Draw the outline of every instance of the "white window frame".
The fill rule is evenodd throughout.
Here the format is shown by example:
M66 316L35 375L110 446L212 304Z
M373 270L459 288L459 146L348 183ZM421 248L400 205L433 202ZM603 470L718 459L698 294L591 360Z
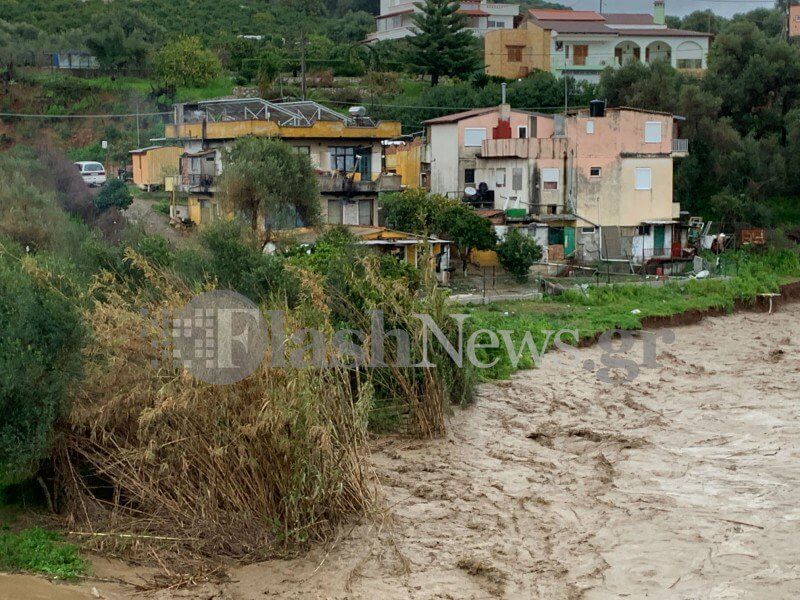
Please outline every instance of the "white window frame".
M587 120L586 123L586 133L589 134L594 134L595 130L594 124L595 126L595 124L593 120Z
M495 184L496 188L504 188L506 185L506 168L497 168L495 172Z
M551 183L555 182L556 187L551 189L547 189L546 191L557 191L560 187L560 172L558 168L541 168L541 174L542 190L545 191L544 183Z
M590 167L590 173L589 173L591 178L598 178L602 176L602 168L600 167ZM597 174L592 174L592 170L596 170L595 169L597 170Z
M645 130L644 135L645 143L661 143L663 135L663 127L661 121L647 121L645 124Z
M652 190L652 169L649 167L635 167L635 190L642 190L647 191Z
M481 147L483 142L486 138L486 128L464 128L464 147ZM480 140L478 142L474 136L480 136Z
M521 126L517 126L517 137L521 139L526 139L527 137L527 131L528 129L526 125L519 125ZM522 132L524 132L524 136L523 137Z

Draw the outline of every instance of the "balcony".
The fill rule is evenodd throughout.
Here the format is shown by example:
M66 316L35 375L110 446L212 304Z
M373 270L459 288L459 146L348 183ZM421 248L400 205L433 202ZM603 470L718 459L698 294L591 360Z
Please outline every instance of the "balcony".
M213 175L197 173L190 173L184 176L184 185L185 191L212 193L215 191L215 185L216 177Z
M379 175L373 180L360 180L349 175L345 175L338 173L324 173L317 176L317 180L320 192L324 194L375 194L381 192L392 192L401 190L401 176L393 173L383 173Z
M672 157L683 157L688 156L689 152L689 146L688 139L676 138L672 138Z

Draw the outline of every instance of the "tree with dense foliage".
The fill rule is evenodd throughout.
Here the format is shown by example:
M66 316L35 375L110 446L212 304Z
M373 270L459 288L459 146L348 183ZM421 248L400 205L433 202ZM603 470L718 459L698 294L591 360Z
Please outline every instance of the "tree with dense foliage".
M127 208L131 205L133 198L125 183L119 179L111 179L103 185L94 200L96 207L102 211L112 208L123 210Z
M40 270L31 261L8 254L9 248L0 247L0 414L4 415L0 423L0 488L19 482L35 473L38 461L46 456L53 438L53 428L58 418L64 415L67 389L80 372L82 347L85 333L78 310L50 278L49 274Z
M454 201L439 195L431 194L420 188L412 188L399 193L389 194L381 199L381 205L387 226L393 229L409 233L422 234L426 232L432 232L434 227L438 224L438 220L441 209Z
M474 249L482 250L493 249L496 243L496 235L490 221L480 216L469 206L460 201L447 198L441 195L430 194L420 189L412 189L388 196L381 201L387 223L390 227L406 232L420 234L434 234L450 240L457 246L462 262L463 271L466 272L469 254Z
M472 250L485 250L494 249L497 239L493 226L489 220L478 215L473 208L458 201L445 205L436 218L435 229L438 234L455 243L462 262L462 270L465 275L466 273L469 256Z
M459 4L450 0L425 0L424 4L417 1L414 5L422 11L411 16L414 22L416 35L407 39L410 49L407 61L412 70L419 73L430 75L432 86L436 86L441 76L461 76L475 71L478 65L478 57L475 37L466 29L467 20L465 16L458 13Z
M506 235L504 240L497 246L497 252L501 265L520 282L527 282L530 267L542 257L542 249L534 239L522 235L517 228L511 228Z
M132 68L139 69L144 68L153 44L162 29L140 11L130 8L112 5L102 11L92 23L91 32L84 42L103 68L110 69Z
M184 87L201 87L218 77L221 73L221 66L218 57L211 51L203 47L201 40L197 37L182 37L166 43L158 52L155 57L154 66L155 75L160 84L173 88Z
M276 139L248 137L237 139L223 155L223 172L220 183L220 188L223 199L233 210L242 214L248 221L253 231L259 230L259 218L264 229L293 227L297 224L312 225L319 221L320 202L315 172L308 155L295 150L287 143Z

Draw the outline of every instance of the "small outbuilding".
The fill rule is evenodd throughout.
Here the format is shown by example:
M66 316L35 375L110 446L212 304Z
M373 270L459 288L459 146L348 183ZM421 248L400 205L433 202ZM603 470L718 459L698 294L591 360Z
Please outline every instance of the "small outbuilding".
M163 188L166 177L175 175L179 172L180 158L184 150L177 146L153 146L130 151L133 167L133 182L141 189L149 191L154 188Z

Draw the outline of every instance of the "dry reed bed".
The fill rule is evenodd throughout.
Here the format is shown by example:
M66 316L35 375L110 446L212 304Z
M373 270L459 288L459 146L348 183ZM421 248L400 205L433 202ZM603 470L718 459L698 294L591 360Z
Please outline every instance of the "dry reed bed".
M377 375L373 371L338 368L297 370L262 366L244 381L223 387L201 383L170 364L152 367L161 357L161 349L150 342L161 335L158 319L185 305L192 293L178 278L157 270L132 253L128 258L145 274L146 284L132 287L106 273L95 282L86 318L93 331L93 341L86 350L87 365L84 380L77 391L54 462L70 506L71 528L111 535L87 536L88 544L126 557L157 561L169 575L170 566L220 556L251 560L290 553L325 538L341 523L368 514L378 506L377 484L371 467L367 442L368 415L377 382L406 403L410 426L419 435L435 435L444 432L444 405L449 393L446 380L431 369L381 369ZM302 304L290 313L294 325L333 329L320 282L314 275L302 274ZM384 289L382 294L393 320L410 323L410 292L399 289Z

